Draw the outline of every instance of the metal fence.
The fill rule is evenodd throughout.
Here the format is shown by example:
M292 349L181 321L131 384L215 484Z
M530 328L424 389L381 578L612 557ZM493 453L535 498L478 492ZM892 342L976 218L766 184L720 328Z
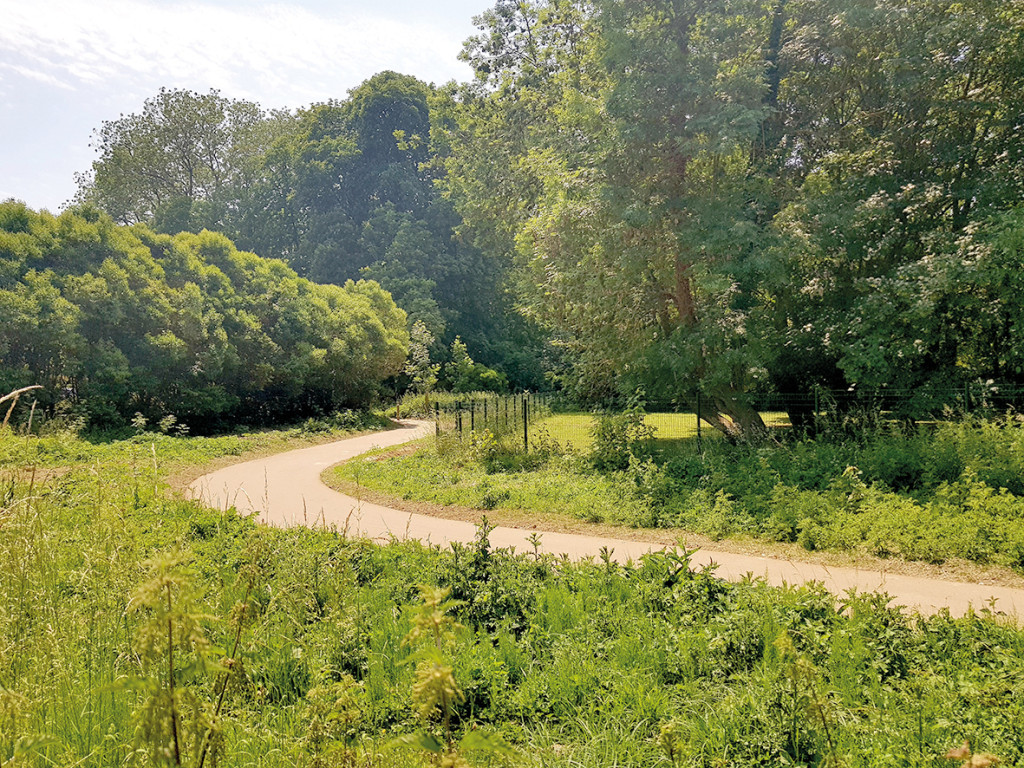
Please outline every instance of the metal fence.
M435 424L435 434L439 437L447 434L462 437L472 432L487 430L498 436L509 437L521 442L526 450L530 449L531 437L551 414L550 405L555 396L549 394L525 393L520 395L502 396L476 396L464 399L447 399L443 402L433 402L431 415Z
M855 434L891 424L906 426L961 417L968 413L987 416L1024 411L1024 389L977 384L957 388L902 390L836 390L816 389L802 393L759 393L745 396L745 403L758 411L768 431L781 437L791 433L815 434L827 431ZM584 450L590 444L597 415L623 413L628 406L626 401L612 402L591 410L582 409L550 393L529 393L509 396L477 394L463 398L448 395L432 403L429 414L434 420L436 435L460 438L485 429L502 438L520 444L527 450L548 440ZM692 440L698 450L705 439L718 439L719 433L708 421L696 417L695 407L709 407L712 403L649 399L642 404L646 422L659 440Z

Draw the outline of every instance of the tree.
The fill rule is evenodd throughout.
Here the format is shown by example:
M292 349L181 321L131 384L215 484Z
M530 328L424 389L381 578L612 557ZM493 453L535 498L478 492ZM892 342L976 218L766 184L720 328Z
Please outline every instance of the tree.
M701 416L734 438L763 435L764 423L742 395L755 382L757 369L747 333L750 295L739 279L748 270L758 233L756 196L747 180L750 149L763 121L766 78L760 48L768 39L771 17L759 3L679 2L632 4L604 2L595 6L558 2L504 8L480 19L492 33L470 40L465 51L491 89L487 95L465 99L454 144L456 153L493 133L494 105L502 105L499 120L525 112L530 124L513 148L482 169L479 160L458 158L449 167L470 179L453 191L458 199L496 173L521 182L513 185L488 182L505 197L497 204L511 212L518 257L528 276L526 300L537 315L563 333L578 357L577 370L585 389L596 395L647 383L658 396L696 403L701 392ZM469 203L461 212L473 223L480 206Z
M451 345L450 352L451 361L444 366L444 373L448 388L453 392L464 393L479 391L490 391L501 392L507 390L507 380L505 376L479 363L474 362L470 356L467 347L457 336Z
M422 322L416 321L412 326L410 333L409 350L409 356L404 369L404 373L411 378L412 388L418 393L424 395L424 410L430 410L429 396L437 382L440 365L432 362L430 358L430 348L435 340L433 336Z
M446 188L476 241L516 262L524 308L549 326L574 355L576 390L595 399L643 384L651 397L700 404L701 416L734 439L756 438L766 431L746 394L774 386L788 392L820 386L913 387L1015 366L978 366L976 327L962 316L972 297L992 290L990 270L964 269L965 253L994 252L993 231L1006 231L1004 213L1023 193L1024 11L1023 3L866 0L655 0L643 3L602 0L590 4L548 0L531 4L501 2L477 21L484 33L468 40L463 54L478 72L478 82L457 92L444 124ZM975 281L958 296L946 289L958 279Z
M927 385L954 386L966 378L1007 376L1007 367L978 365L976 338L962 315L985 274L966 268L976 260L964 257L986 243L990 220L997 219L1024 194L1024 150L1019 129L1024 123L1024 4L981 1L951 4L932 0L874 2L791 2L787 7L793 17L780 60L781 140L774 151L775 166L785 169L792 192L775 221L785 245L775 254L780 267L771 274L771 347L777 351L768 364L776 380L907 389Z
M486 363L505 366L521 385L537 385L540 369L524 360L523 342L537 335L518 331L514 341L505 333L503 319L511 314L504 286L505 266L455 234L462 220L434 186L441 167L431 161L431 112L445 100L430 86L408 75L382 71L351 91L347 99L315 104L295 112L262 112L256 104L226 99L215 91L205 95L166 89L145 102L142 112L105 123L96 134L99 156L91 173L80 176L79 199L92 201L124 223L144 222L159 232L215 230L223 233L245 250L284 259L301 275L318 282L345 285L347 281L369 278L380 282L407 311L411 321L421 320L446 344L459 334Z
M150 222L172 233L197 226L220 227L249 166L248 159L260 152L260 128L266 116L256 103L224 98L215 89L206 94L176 89L161 89L157 96L145 101L142 112L106 122L94 133L94 146L100 156L93 164L92 172L78 176L79 191L76 200L95 202L120 223Z
M122 424L137 411L154 421L171 413L199 432L240 422L265 423L370 403L384 380L401 372L409 342L405 315L380 286L367 280L325 287L298 277L285 263L238 251L229 239L218 233L159 235L143 225L123 227L87 205L53 217L10 203L0 205L0 263L4 264L0 295L0 382L16 387L26 380L47 387L39 399L46 408L61 400L87 414L97 424Z

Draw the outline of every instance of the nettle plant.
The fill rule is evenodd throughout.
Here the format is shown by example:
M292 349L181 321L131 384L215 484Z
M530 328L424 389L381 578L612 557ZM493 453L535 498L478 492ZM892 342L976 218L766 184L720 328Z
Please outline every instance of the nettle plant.
M217 745L217 736L207 736L214 728L215 719L211 708L195 692L194 682L205 677L211 677L228 670L215 661L215 652L201 624L212 618L196 611L191 579L185 569L182 556L177 554L161 554L149 561L150 575L133 596L128 610L142 617L135 647L140 676L127 684L143 694L136 715L136 755L148 757L149 762L170 765L198 764L209 749L208 744Z
M241 576L247 583L245 597L233 607L231 618L233 643L229 656L210 642L203 625L217 618L200 612L192 578L186 567L186 556L180 553L163 553L148 561L149 577L136 591L129 604L129 611L142 617L137 633L135 649L139 677L124 682L124 688L137 690L141 695L135 715L135 756L158 765L190 765L202 768L207 763L216 764L223 746L221 714L229 681L237 666L235 662L248 614L248 601L257 577L256 556Z
M417 664L412 691L413 707L427 728L396 740L395 744L418 748L431 755L432 761L443 768L468 768L469 764L462 755L469 753L485 754L492 758L513 757L515 752L499 737L474 730L467 731L456 746L451 725L454 707L465 698L448 659L457 642L456 631L461 627L449 613L462 605L461 601L448 599L449 589L420 585L422 603L413 619L413 626L403 642L415 649L409 659ZM439 720L443 741L429 728Z

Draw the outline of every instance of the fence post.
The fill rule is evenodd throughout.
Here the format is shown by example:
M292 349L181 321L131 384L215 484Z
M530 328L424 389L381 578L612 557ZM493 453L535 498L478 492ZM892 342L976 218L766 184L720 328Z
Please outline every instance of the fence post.
M523 409L522 407L523 416L524 452L528 453L529 449L528 442L528 394L523 399Z
M456 425L459 436L461 438L463 429L462 428L462 402L457 402L455 407L456 411Z
M702 455L703 451L702 446L701 408L701 395L698 389L696 397L696 408L697 430L697 441L698 453Z
M441 432L439 416L439 406L436 402L434 406L435 430L435 437L439 437Z
M488 413L488 399L485 397L483 401L483 423L485 427L487 423Z

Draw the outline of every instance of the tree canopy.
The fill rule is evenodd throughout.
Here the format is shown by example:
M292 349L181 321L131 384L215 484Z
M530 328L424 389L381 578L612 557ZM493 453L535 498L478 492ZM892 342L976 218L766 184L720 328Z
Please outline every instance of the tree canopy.
M547 0L531 3L500 3L476 20L482 33L466 42L463 56L478 73L475 83L455 89L445 134L445 185L475 241L516 261L523 304L574 352L576 390L594 398L644 385L650 395L701 406L704 419L736 438L764 431L748 395L774 388L805 391L813 386L905 388L987 378L1022 381L1004 349L1014 335L1014 302L995 299L994 264L1011 262L1024 174L1024 7L1023 3L863 0L651 0L647 2Z
M105 124L98 134L101 155L81 193L124 221L145 221L158 229L216 227L257 253L282 256L303 277L343 285L350 279L375 278L435 341L429 353L447 372L472 359L505 373L511 386L538 386L543 370L562 369L561 383L583 400L598 401L644 388L651 397L697 407L705 420L737 440L765 433L754 400L762 392L955 387L974 380L1023 385L1016 289L1024 182L1024 0L644 0L501 0L475 20L479 33L466 41L462 57L475 71L474 81L437 88L396 72L381 72L338 100L272 116L249 103L165 90L138 114ZM63 324L69 311L55 299L39 309Z
M506 370L517 385L539 386L542 372L533 356L520 354L526 343L539 348L538 338L513 311L505 289L506 263L457 237L461 218L437 190L431 138L432 110L444 97L415 77L382 71L351 91L347 99L317 104L291 112L266 113L252 103L168 89L146 102L142 112L105 123L96 133L99 156L90 175L81 176L79 199L93 202L124 223L143 222L162 232L213 230L223 232L247 250L286 260L299 274L317 282L343 285L349 280L372 279L384 286L413 321L423 322L438 340L435 352L444 355L456 336L463 338L480 361Z
M344 286L318 285L300 277L283 262L240 251L223 234L208 232L160 235L143 225L123 226L86 204L55 217L9 201L0 205L0 390L38 383L46 388L39 398L44 405L82 411L96 424L119 424L138 412L150 419L172 414L195 430L209 430L233 423L263 423L367 404L385 379L401 371L408 345L405 315L374 281L347 282Z

